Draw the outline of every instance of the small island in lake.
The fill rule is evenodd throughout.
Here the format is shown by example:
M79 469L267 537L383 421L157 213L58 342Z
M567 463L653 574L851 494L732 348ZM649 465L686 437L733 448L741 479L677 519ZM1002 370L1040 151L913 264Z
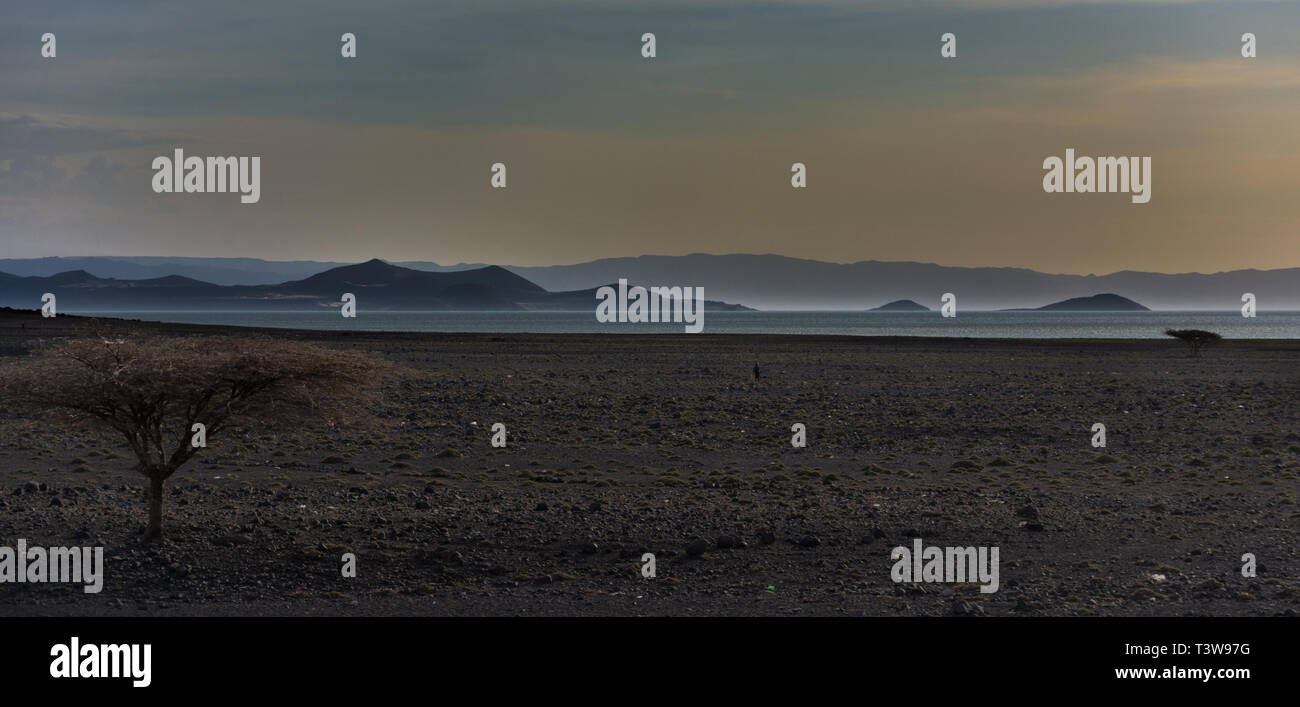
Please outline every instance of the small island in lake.
M908 299L901 299L867 310L871 311L904 312L912 312L931 311L930 308Z
M1019 308L1002 311L1064 311L1087 312L1142 311L1151 311L1148 307L1125 297L1111 293L1072 298L1036 308Z

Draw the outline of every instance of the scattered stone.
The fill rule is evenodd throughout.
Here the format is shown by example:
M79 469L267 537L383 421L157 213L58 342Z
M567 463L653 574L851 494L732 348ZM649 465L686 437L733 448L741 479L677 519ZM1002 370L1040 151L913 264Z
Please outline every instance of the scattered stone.
M696 539L685 546L685 551L689 556L698 557L702 555L708 548L708 544L706 540L702 539Z
M718 538L716 542L717 546L721 549L729 549L745 547L746 543L736 536L728 535L723 535Z

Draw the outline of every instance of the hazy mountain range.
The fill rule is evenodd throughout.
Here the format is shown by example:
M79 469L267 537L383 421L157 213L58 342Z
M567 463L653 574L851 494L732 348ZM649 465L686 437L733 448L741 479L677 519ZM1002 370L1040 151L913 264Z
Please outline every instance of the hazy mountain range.
M492 266L442 272L411 269L373 259L364 263L333 267L304 278L271 285L220 285L177 274L142 279L104 278L80 269L45 275L22 276L0 271L0 305L29 309L39 308L45 292L55 293L59 311L144 310L279 310L318 309L338 306L343 293L355 294L358 310L508 311L515 310L595 310L597 288L560 292L549 291L504 268ZM742 310L747 308L706 299L705 310Z
M503 287L510 292L480 292L475 301L488 301L497 295L525 306L523 285L508 283L505 274L512 274L549 293L582 292L626 278L635 285L703 286L708 300L737 303L760 309L867 309L905 298L937 310L942 293L954 292L962 309L1036 308L1059 300L1113 292L1156 310L1183 309L1230 310L1240 308L1242 293L1255 293L1259 310L1300 310L1300 268L1176 274L1124 271L1103 275L1050 274L1022 268L950 267L927 263L866 261L842 264L770 255L692 255L682 256L647 256L605 259L563 266L490 266L479 264L442 265L425 261L399 261L391 265L429 273L490 272L491 288ZM79 258L0 259L0 272L21 276L47 276L79 270L99 278L148 279L175 276L218 285L305 287L314 275L350 264L312 261L270 261L242 258L138 257L87 257ZM537 297L537 301L557 302L560 298ZM453 291L451 300L469 295Z

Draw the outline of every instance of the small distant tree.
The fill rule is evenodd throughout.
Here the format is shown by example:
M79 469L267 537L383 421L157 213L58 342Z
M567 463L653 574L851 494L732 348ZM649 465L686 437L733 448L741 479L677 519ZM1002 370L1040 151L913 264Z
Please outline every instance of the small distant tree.
M1165 334L1183 341L1189 345L1193 356L1199 356L1202 347L1210 343L1221 340L1221 335L1209 331L1190 329L1181 330L1167 329Z
M193 445L196 424L201 424L208 439L234 425L258 425L270 427L374 423L367 404L377 399L380 374L393 368L366 355L277 338L238 336L169 337L131 335L70 340L36 352L30 359L5 370L0 380L0 392L14 399L65 413L66 420L88 420L120 434L137 458L136 470L149 480L149 521L143 538L147 542L162 539L163 483L203 448Z

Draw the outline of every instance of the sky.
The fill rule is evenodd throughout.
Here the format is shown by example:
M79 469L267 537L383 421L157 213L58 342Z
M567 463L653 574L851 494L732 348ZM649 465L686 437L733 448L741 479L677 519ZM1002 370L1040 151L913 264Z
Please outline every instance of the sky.
M1015 266L1060 273L1181 272L1300 266L1300 1L845 0L570 0L116 2L11 0L0 6L0 257L159 255L360 261L372 258L546 266L644 254L771 253L828 261L907 260L958 266ZM259 156L261 200L243 205L236 194L155 194L153 160L180 147L189 156ZM1043 160L1069 148L1084 156L1151 156L1151 201L1135 205L1126 194L1046 193ZM807 188L791 187L791 164L807 165ZM941 34L956 35L957 57L940 57ZM1240 56L1245 31L1257 35L1257 58ZM357 58L342 58L340 36L356 35ZM506 164L507 188L492 188L492 164ZM643 58L641 36L655 33L657 57ZM56 57L40 56L44 33L56 34Z

